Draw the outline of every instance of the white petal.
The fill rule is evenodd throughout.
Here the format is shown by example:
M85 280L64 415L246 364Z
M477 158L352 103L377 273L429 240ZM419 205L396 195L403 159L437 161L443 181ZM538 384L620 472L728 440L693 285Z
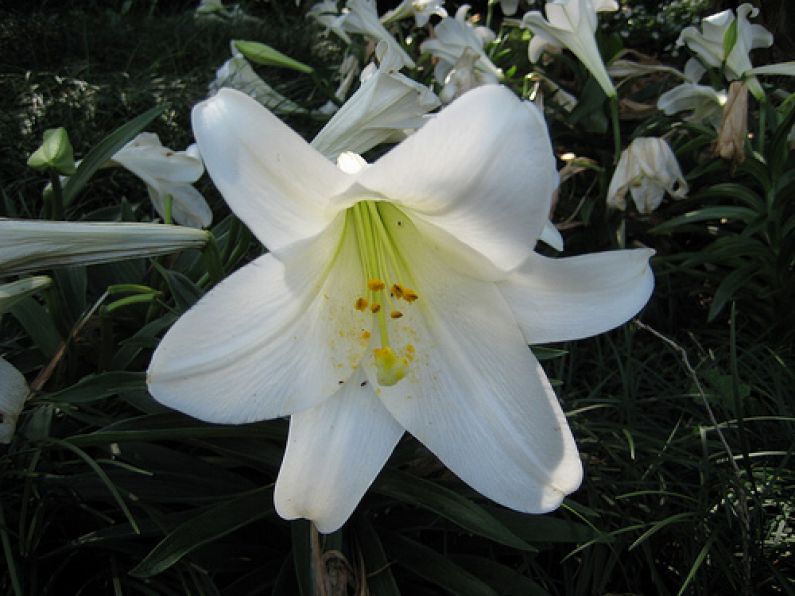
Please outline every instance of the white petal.
M157 212L163 217L165 213L165 195L172 195L172 216L174 221L181 225L196 228L208 228L212 222L212 211L201 193L190 184L175 184L159 181L157 187L147 186L150 198Z
M754 68L749 71L748 74L760 75L772 75L795 76L795 61L777 63Z
M0 443L9 443L13 436L18 416L22 410L29 391L26 381L22 373L4 359L0 357L0 413L2 420L0 424Z
M540 112L529 103L520 101L505 87L488 85L470 91L452 103L424 127L361 173L358 182L366 188L410 209L413 217L418 217L484 256L501 269L509 270L519 264L540 235L546 222L552 194L557 184L557 172L546 125Z
M547 220L539 240L561 253L564 249L564 241L562 236L556 226L551 221Z
M381 404L363 373L359 371L351 377L337 393L321 404L292 416L286 451L276 484L274 498L277 512L285 519L307 518L313 521L320 532L329 533L341 527L351 514L381 469L402 435L404 430Z
M141 133L115 154L112 159L151 185L155 180L167 180L176 183L180 182L185 183L195 182L204 172L202 161L196 156L185 151L176 152L162 145L157 135L153 133Z
M355 310L356 293L363 284L353 234L345 234L335 258L340 234L345 227L341 215L328 231L318 238L292 249L279 260L268 254L247 265L220 283L179 319L163 339L153 356L148 373L149 392L162 403L208 422L241 423L278 417L311 407L333 394L358 365L367 343L361 336L371 325L370 317Z
M534 253L506 280L498 285L511 308L528 343L534 344L578 339L601 333L622 324L636 314L648 301L654 286L654 276L647 262L653 253L649 248L603 252L566 258L550 259Z
M388 324L390 342L394 349L411 360L405 377L393 386L377 386L376 393L393 416L462 479L484 495L508 507L527 512L544 512L558 507L564 496L579 487L582 470L576 447L559 404L542 371L532 355L503 298L494 283L477 281L450 270L435 248L405 224L398 230L390 226L416 282L417 300L401 308L405 316ZM371 354L363 360L370 382L376 384L377 374Z
M197 105L193 111L193 128L202 155L210 175L232 210L272 252L293 242L314 236L326 227L335 214L328 209L327 197L344 190L350 179L271 113L245 94L229 89L222 89L212 98Z

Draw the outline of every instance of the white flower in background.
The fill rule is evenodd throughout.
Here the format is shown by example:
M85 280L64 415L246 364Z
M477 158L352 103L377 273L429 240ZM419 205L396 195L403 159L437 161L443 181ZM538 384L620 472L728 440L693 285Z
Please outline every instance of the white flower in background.
M347 0L346 9L342 26L346 32L360 34L371 39L377 43L384 42L387 48L386 53L390 56L385 59L392 63L398 63L400 69L404 66L414 67L413 61L396 40L382 24L379 19L375 0Z
M0 357L0 443L7 444L11 442L16 428L17 421L29 392L28 386L22 373L4 359Z
M701 31L692 26L684 29L677 40L677 45L687 45L706 65L717 68L725 66L724 71L729 80L744 78L752 68L749 54L752 49L770 47L773 42L773 35L761 25L749 23L748 18L757 16L760 10L747 3L738 6L736 17L731 9L712 15L702 20ZM752 75L748 79L749 90L760 100L764 93L756 79Z
M667 191L673 198L684 198L689 190L675 156L667 142L662 138L640 137L633 140L627 149L623 150L609 186L607 197L608 206L622 210L626 210L626 195L629 190L639 213L644 214L652 213L661 203L664 195Z
M275 490L276 509L283 518L309 517L321 532L333 532L345 522L407 429L464 481L498 503L525 512L549 512L580 484L582 469L577 450L557 398L527 343L567 340L602 332L627 320L645 304L653 286L648 250L618 251L561 259L544 258L530 249L542 231L558 176L546 126L539 111L500 86L483 86L462 96L402 143L370 166L352 154L342 154L340 170L251 98L227 89L193 109L194 131L210 175L234 212L270 251L214 287L170 329L154 353L148 372L149 391L163 404L204 420L236 424L291 415L289 438Z
M688 82L679 85L660 95L656 106L667 115L673 115L680 112L692 112L685 120L699 122L709 122L714 128L719 129L723 108L727 98L725 90L717 90L707 85L697 84L706 71L697 60L691 58L685 66L684 77Z
M17 220L0 218L0 276L18 274L60 266L82 266L140 257L150 257L190 248L202 248L208 240L208 232L188 227L148 223L90 222L71 222L40 220Z
M357 58L349 53L341 63L338 69L338 75L340 82L334 94L338 101L342 103L344 102L353 83L359 73L359 63ZM316 110L318 113L329 116L335 113L340 107L330 100L325 104Z
M424 27L428 22L432 15L436 15L442 17L446 17L447 13L444 7L444 0L403 0L400 5L384 14L381 18L381 23L386 24L412 16L415 18L415 23L417 27Z
M222 0L201 0L195 11L195 17L217 17L234 18L244 16L242 9L237 3L228 7L223 4Z
M534 84L534 88L529 97L541 108L543 108L543 101L548 98L549 101L567 112L572 112L579 102L576 97L562 88L549 78L540 72L534 72L527 76L527 79Z
M608 96L612 97L616 96L616 91L606 70L595 40L595 32L598 24L596 11L618 11L618 3L614 0L549 0L545 6L546 18L538 11L531 11L524 15L521 26L530 30L533 35L528 47L529 60L534 63L538 61L543 51L548 50L556 51L563 48L570 49L591 73Z
M479 54L467 46L461 56L456 62L443 81L444 84L439 96L444 103L449 103L460 96L464 93L482 84L480 79L476 76L475 64L479 58Z
M395 71L386 61L377 69L373 63L363 70L361 86L319 132L310 144L333 162L344 151L363 153L381 143L398 142L425 123L425 115L440 105L439 98L427 87Z
M326 28L326 32L331 31L347 44L351 44L351 39L345 31L343 27L345 16L338 11L336 0L323 0L315 4L309 9L306 16L313 19Z
M494 40L494 33L486 27L474 27L467 21L468 5L462 5L458 10L454 19L449 17L442 19L434 29L435 37L425 41L420 45L421 52L432 54L438 61L435 67L434 74L437 81L444 84L450 71L455 68L459 60L470 61L464 55L467 49L477 55L477 60L474 65L474 76L479 84L497 83L502 76L502 71L493 64L483 50L484 45Z
M243 92L252 97L267 108L279 114L286 114L305 113L306 110L294 102L285 97L265 82L254 70L250 63L235 46L233 41L230 45L233 56L222 65L216 72L216 79L209 84L209 94L212 95L222 88L232 88Z
M167 196L172 197L172 216L176 223L195 228L206 228L212 223L212 213L204 197L192 185L205 171L196 145L192 145L185 150L176 152L162 145L156 133L141 133L113 156L111 161L125 168L143 180L146 184L149 195L155 209L161 216L165 216L165 204Z

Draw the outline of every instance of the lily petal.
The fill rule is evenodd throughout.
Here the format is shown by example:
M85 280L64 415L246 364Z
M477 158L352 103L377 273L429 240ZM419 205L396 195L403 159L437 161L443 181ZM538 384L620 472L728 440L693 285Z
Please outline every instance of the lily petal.
M277 512L285 519L307 518L313 521L320 532L329 533L338 529L349 517L383 466L402 435L404 430L381 404L363 373L359 371L350 378L339 391L321 404L292 416L286 451L276 484L274 500Z
M376 393L392 415L466 483L496 502L523 512L547 512L559 506L564 496L579 487L583 469L564 415L540 366L526 346L526 342L497 286L491 283L479 281L450 270L438 250L411 226L404 223L395 235L414 278L419 299L402 309L404 316L389 324L390 344L409 361L405 377L393 386L377 386ZM378 374L372 357L363 361L370 383L377 383Z
M208 172L232 210L273 253L298 240L310 238L321 232L336 215L328 209L327 197L344 190L350 183L349 177L307 144L302 138L250 97L232 89L221 89L215 96L197 105L193 111L193 129Z
M0 412L2 421L0 423L0 443L6 444L11 442L19 415L22 410L29 391L27 383L21 372L4 359L0 357Z
M148 373L149 392L161 403L206 421L226 423L242 423L279 417L314 406L330 396L350 377L365 351L367 343L361 336L371 325L370 318L352 308L362 279L353 234L341 235L345 226L341 215L323 235L290 250L279 260L270 253L247 265L220 283L179 319L163 339L153 356Z
M510 306L527 342L531 344L572 340L599 334L625 322L637 313L648 301L654 286L654 276L647 262L654 252L649 249L636 249L603 252L565 258L548 258L534 253L509 277L498 285L504 297Z
M519 100L509 90L501 86L487 85L466 93L418 131L360 174L358 181L362 186L410 210L414 216L441 230L457 242L484 256L500 269L509 270L519 264L541 234L547 219L551 198L558 179L546 125L541 113L531 104ZM538 197L530 199L528 189Z
M178 224L198 229L209 227L212 222L212 211L201 193L190 184L174 184L160 180L156 186L146 185L150 199L155 209L161 216L165 216L165 200L167 194L172 196L172 217Z

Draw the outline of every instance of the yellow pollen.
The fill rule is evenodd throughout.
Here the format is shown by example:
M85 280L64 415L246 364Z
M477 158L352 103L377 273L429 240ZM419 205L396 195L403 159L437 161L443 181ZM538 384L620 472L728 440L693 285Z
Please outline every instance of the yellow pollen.
M375 279L370 279L367 283L368 288L372 291L380 291L385 288L385 284L381 279L373 278Z
M355 309L364 312L364 310L368 307L368 303L367 299L363 297L359 297L356 301L354 307L355 305Z
M407 302L412 303L418 299L418 295L415 291L408 288L402 288L402 298L406 300Z
M378 303L371 303L370 308L371 312L374 314L379 312L382 306Z
M402 298L403 296L403 287L398 284L393 284L391 287L391 294L397 298Z
M371 333L368 331L367 330L363 330L361 334L361 339L365 340L369 340L371 336Z
M390 386L394 385L404 377L408 368L408 361L404 358L398 357L390 347L382 347L374 350L375 363L378 383L383 386Z
M397 310L394 310L390 312L390 317L393 319L397 319L402 318L403 314L402 312Z

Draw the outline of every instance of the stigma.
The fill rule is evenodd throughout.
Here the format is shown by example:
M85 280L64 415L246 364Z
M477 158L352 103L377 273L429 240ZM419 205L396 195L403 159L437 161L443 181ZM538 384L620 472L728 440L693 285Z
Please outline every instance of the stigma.
M372 356L378 383L383 386L393 386L406 376L413 356L414 347L410 345L394 348L390 343L390 329L419 298L418 292L412 289L413 281L395 239L398 235L391 229L390 220L394 217L383 217L389 210L400 211L394 206L385 202L366 200L357 203L348 209L346 224L352 226L355 234L363 277L362 290L353 303L353 308L364 313L369 311L376 320L381 344L373 349Z

